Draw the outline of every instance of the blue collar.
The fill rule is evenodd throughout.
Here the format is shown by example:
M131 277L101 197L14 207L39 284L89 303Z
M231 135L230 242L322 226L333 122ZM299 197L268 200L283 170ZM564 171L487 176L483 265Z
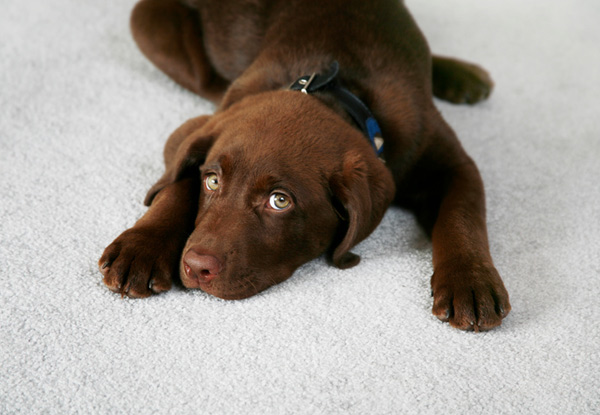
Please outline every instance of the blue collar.
M327 72L304 76L295 81L289 88L291 90L300 91L306 94L317 92L327 92L334 96L363 132L368 138L378 157L382 158L384 140L381 135L381 130L375 118L367 106L355 95L346 88L341 86L337 78L339 70L339 65L337 61L334 61Z

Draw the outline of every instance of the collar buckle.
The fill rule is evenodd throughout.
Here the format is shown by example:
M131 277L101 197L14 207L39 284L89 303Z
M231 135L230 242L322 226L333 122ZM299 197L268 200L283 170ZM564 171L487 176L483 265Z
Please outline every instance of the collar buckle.
M316 75L315 71L308 79L302 78L301 78L296 82L303 86L300 90L303 94L308 94L308 89L313 81Z

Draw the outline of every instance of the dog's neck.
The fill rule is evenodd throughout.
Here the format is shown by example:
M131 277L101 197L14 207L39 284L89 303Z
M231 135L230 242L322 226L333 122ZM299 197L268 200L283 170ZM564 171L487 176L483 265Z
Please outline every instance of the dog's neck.
M338 79L339 65L337 61L334 61L327 70L320 73L315 72L309 75L302 76L290 85L289 89L295 91L299 91L305 94L312 94L316 92L320 92L327 93L334 97L343 109L370 141L377 155L381 157L383 150L383 141L380 128L375 118L367 106L367 105L348 89L341 85Z
M350 90L353 83L339 77L339 64L335 61L329 65L318 66L322 68L328 68L317 72L311 72L296 79L298 73L308 73L298 67L292 70L275 65L266 65L259 69L255 68L241 75L230 87L220 103L218 111L225 110L235 103L247 96L273 90L287 89L306 93L318 99L337 113L345 120L363 132L370 142L377 155L383 160L383 140L378 123L366 104L354 93ZM316 59L313 61L322 61L322 59ZM295 72L295 76L290 73Z

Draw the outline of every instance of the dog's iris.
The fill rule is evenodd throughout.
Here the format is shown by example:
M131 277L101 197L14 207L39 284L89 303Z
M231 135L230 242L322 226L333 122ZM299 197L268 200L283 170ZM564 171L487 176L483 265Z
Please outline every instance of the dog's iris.
M282 210L286 209L291 205L291 201L289 197L286 195L282 193L274 193L270 196L269 203L270 207L276 210Z
M219 184L218 177L216 174L212 173L213 174L208 174L205 179L205 184L206 188L210 191L215 191L219 188Z

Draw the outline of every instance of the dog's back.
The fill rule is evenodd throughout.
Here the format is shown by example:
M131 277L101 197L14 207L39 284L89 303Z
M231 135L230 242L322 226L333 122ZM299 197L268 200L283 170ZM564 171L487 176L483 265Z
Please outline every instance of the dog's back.
M410 85L414 85L416 76L421 76L420 81L428 83L429 79L422 74L427 73L430 56L426 42L409 13L401 2L396 0L332 0L312 1L290 0L210 0L191 2L197 9L202 26L203 41L209 61L219 74L230 82L238 78L247 68L264 54L265 58L292 70L298 67L303 59L321 59L327 65L333 55L338 60L343 71L349 72L348 76L368 76L389 70L396 77L411 76Z

